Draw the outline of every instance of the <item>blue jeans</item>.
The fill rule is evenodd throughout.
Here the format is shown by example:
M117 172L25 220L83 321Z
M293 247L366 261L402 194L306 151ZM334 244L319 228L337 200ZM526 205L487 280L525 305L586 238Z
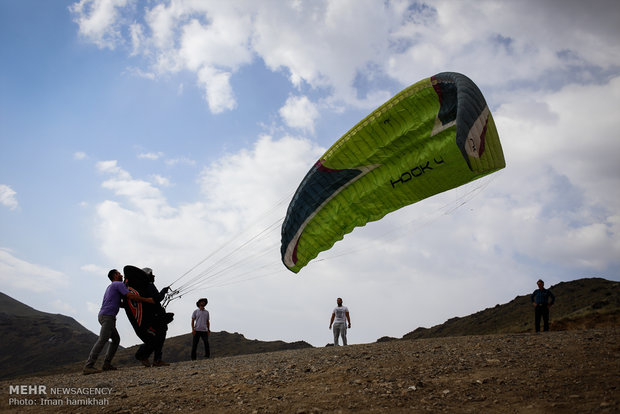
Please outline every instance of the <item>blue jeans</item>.
M101 325L99 337L91 350L88 360L86 363L85 367L93 367L105 345L111 338L112 340L108 347L104 362L106 364L110 364L117 350L120 343L120 336L115 326L116 320L116 316L112 315L99 315L98 320Z

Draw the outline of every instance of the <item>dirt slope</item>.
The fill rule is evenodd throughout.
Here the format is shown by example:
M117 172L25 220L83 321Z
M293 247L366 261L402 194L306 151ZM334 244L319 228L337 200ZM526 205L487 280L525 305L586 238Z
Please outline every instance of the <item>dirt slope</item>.
M607 329L455 337L413 340L402 340L353 346L295 350L176 363L164 368L135 367L86 376L79 373L3 381L0 411L25 413L60 412L167 413L171 412L248 413L398 413L475 412L494 413L618 413L620 407L620 327ZM48 393L10 394L11 387L15 390L17 385L45 386ZM91 390L109 390L110 394L94 395L74 394ZM69 387L55 395L50 395L51 388ZM11 400L32 400L32 407ZM64 404L41 407L42 402Z

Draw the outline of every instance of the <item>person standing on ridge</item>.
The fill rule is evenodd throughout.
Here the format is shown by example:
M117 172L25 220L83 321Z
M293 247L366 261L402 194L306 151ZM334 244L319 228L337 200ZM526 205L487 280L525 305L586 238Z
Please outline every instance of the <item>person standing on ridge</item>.
M347 321L348 323L348 328L351 328L351 324L349 311L347 307L342 305L343 302L341 298L337 298L337 306L332 313L330 322L329 329L332 329L333 324L334 346L339 346L339 336L342 337L343 345L347 346L347 339L346 335L347 331Z
M535 309L535 331L540 333L540 321L542 316L543 322L543 331L549 331L549 308L555 303L555 297L551 291L544 288L544 282L540 278L537 282L538 288L531 294L531 302Z
M116 328L116 316L120 308L122 296L132 300L149 303L154 303L153 298L147 298L131 293L123 282L123 276L118 270L113 269L107 274L112 283L107 288L104 295L101 308L98 316L98 320L101 326L99 337L97 341L92 348L82 373L85 375L102 372L94 367L100 353L105 345L112 338L111 344L109 343L103 366L103 371L116 370L116 368L110 364L114 356L120 343L120 336Z
M205 348L205 358L210 358L210 350L208 338L210 331L210 317L209 312L204 308L208 302L207 298L202 298L197 301L196 305L199 309L194 310L191 321L193 338L192 342L191 359L196 361L196 353L198 344L201 338L203 340Z

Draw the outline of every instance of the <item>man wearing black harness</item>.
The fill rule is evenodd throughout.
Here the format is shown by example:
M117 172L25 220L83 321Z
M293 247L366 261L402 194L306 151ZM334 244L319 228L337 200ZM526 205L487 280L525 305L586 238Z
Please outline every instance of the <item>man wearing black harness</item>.
M549 308L555 303L555 297L551 291L544 288L544 283L540 278L537 282L538 288L532 293L531 298L532 305L535 307L535 331L540 333L540 321L542 317L544 323L543 328L545 332L549 330Z
M166 338L167 328L167 324L171 321L169 314L166 313L164 308L160 304L170 287L166 287L159 291L154 284L154 276L151 268L144 268L143 271L147 274L149 283L146 288L146 292L145 296L153 299L157 308L155 315L155 321L154 326L156 329L156 334L148 341L141 345L136 354L136 358L142 362L146 367L150 366L149 358L151 353L154 353L154 360L152 366L156 367L169 365L170 364L162 360L163 346Z

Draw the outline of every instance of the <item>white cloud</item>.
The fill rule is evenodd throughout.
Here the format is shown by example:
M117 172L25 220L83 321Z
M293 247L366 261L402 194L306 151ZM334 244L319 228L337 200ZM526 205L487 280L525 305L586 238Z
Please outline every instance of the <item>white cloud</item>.
M203 170L200 180L201 187L210 208L217 211L236 211L249 222L258 213L269 209L283 197L291 196L306 172L325 150L304 139L300 139L287 136L275 141L271 136L261 136L250 150L245 150L224 157Z
M74 153L74 159L77 160L83 160L88 159L88 155L84 152L79 151Z
M138 158L140 159L157 160L164 156L164 153L162 152L158 152L156 153L152 152L148 152L146 153L142 153L138 154Z
M389 74L404 83L410 83L425 76L447 70L465 73L481 85L504 85L510 82L519 81L530 84L545 79L549 82L556 82L569 73L580 73L584 81L591 82L596 81L597 67L608 68L616 66L620 58L620 47L614 39L618 34L617 25L611 21L620 18L619 9L612 1L597 2L596 8L581 2L546 2L526 1L507 4L491 0L458 2L440 0L432 3L432 9L426 8L424 13L404 12L403 24L394 28L390 38L396 44L405 44L401 51L389 57L387 70ZM488 70L491 61L494 70ZM411 68L416 68L413 76Z
M196 74L197 82L205 92L205 98L212 113L218 113L236 108L235 95L230 84L230 77L242 66L251 63L253 55L250 45L250 40L252 31L251 14L247 12L251 3L241 2L210 3L206 2L172 2L166 5L160 3L146 12L145 19L148 30L141 27L132 27L134 52L140 51L146 56L156 56L152 63L157 73L177 72L186 69ZM150 37L144 36L145 31L150 33Z
M251 61L252 57L248 42L252 27L250 16L239 10L231 10L226 5L218 10L204 10L203 18L208 16L209 20L204 24L194 18L181 28L179 56L187 69L195 72L206 66L216 64L220 67L225 67L233 70L238 67Z
M145 38L143 26L137 23L130 24L130 33L132 49L131 55L137 55L140 50Z
M4 286L16 289L33 292L53 292L60 288L68 286L68 277L63 273L41 265L30 263L17 257L9 250L0 247L0 283Z
M168 205L160 190L147 181L132 178L129 172L121 168L117 164L117 160L98 162L96 167L102 172L107 174L111 177L102 183L103 187L113 191L115 195L123 197L135 208L140 212L149 215L165 215L174 214L175 210Z
M210 66L204 66L197 72L198 82L205 90L205 97L212 113L220 113L225 111L234 109L237 105L232 88L230 84L231 73L218 70Z
M334 99L354 105L377 106L388 93L378 88L360 92L356 83L359 78L389 76L406 85L440 71L456 70L467 74L478 83L506 85L513 81L533 81L545 76L552 82L560 72L578 71L585 81L595 81L595 67L614 68L620 59L617 24L620 13L614 2L600 0L595 8L577 0L565 3L527 1L503 4L499 13L497 3L491 0L458 2L438 0L429 5L398 1L383 4L370 0L280 3L272 1L257 2L243 1L218 3L202 2L169 2L144 8L144 24L128 14L143 11L129 6L126 1L82 0L71 7L82 35L101 47L112 47L124 41L121 36L125 27L132 54L141 54L151 61L151 68L140 73L159 74L188 70L194 73L211 111L217 113L234 109L238 105L230 82L233 74L259 56L272 71L286 70L293 85L301 87L304 83L313 87L330 89ZM485 62L493 62L494 70L490 72Z
M191 166L195 166L196 165L196 161L186 157L177 157L179 158L174 158L165 160L165 164L169 166L174 166L179 164Z
M620 142L615 138L620 122L617 118L608 116L607 108L620 106L620 76L602 85L586 86L570 85L557 92L545 94L536 94L537 101L533 103L530 97L514 95L512 101L502 106L495 114L509 162L515 163L515 171L520 171L530 183L525 189L538 182L548 182L549 166L558 174L564 177L583 194L583 203L591 207L598 206L610 211L620 211L620 194L606 190L620 185L617 165L620 160ZM531 108L530 112L522 108Z
M87 302L86 305L88 312L92 314L97 315L98 314L100 310L101 304L96 304L92 302Z
M312 86L333 88L335 96L355 103L359 99L352 85L368 63L382 62L388 47L388 27L397 17L391 9L372 1L308 3L254 2L244 1L219 3L197 2L172 2L145 8L144 24L136 23L136 19L119 14L119 10L132 11L122 3L108 4L83 0L72 7L82 34L101 47L112 47L121 42L119 26L130 21L126 43L132 45L131 55L141 54L151 61L151 70L134 70L138 73L158 74L175 73L185 69L195 73L198 84L205 92L205 98L212 112L217 113L234 109L237 104L230 80L233 74L243 66L251 64L257 55L273 70L283 69L289 72L291 82L298 87L304 82ZM349 26L345 33L340 29Z
M84 36L86 39L94 43L100 48L105 48L114 49L118 43L122 41L121 27L123 20L120 14L122 8L128 4L128 0L81 0L68 8L74 15L74 20L79 26L80 35Z
M616 67L620 57L617 24L620 14L613 1L600 0L594 8L583 2L538 2L533 0L500 5L492 0L458 2L438 0L427 5L405 1L383 2L361 0L282 3L278 1L192 2L176 2L148 5L143 9L130 8L124 1L82 0L71 7L82 34L101 47L111 47L123 41L132 45L132 55L143 55L150 64L142 73L162 75L187 70L194 73L212 113L219 113L237 108L236 95L231 84L232 77L240 68L260 59L273 71L285 71L296 88L305 85L330 91L333 100L356 106L377 106L389 94L376 84L370 90L357 84L359 80L381 77L395 79L404 86L440 71L451 70L465 73L483 85L505 84L510 81L533 82L542 79L552 82L569 73L577 73L586 82L596 81L598 68L607 69ZM144 12L143 20L129 14ZM493 62L493 71L488 70L489 62Z
M80 270L98 276L96 277L100 277L103 275L107 275L110 269L107 269L101 266L93 264L87 264L80 267Z
M200 177L200 183L204 197L202 201L172 207L155 184L133 178L114 161L102 162L98 164L100 170L111 176L101 184L106 188L113 191L115 199L102 202L97 207L99 222L97 233L105 254L117 262L125 256L159 261L163 257L197 257L196 246L207 246L230 235L220 233L223 227L236 232L252 221L259 213L269 209L294 189L308 168L323 151L305 140L288 137L275 141L266 136L259 139L252 150L229 155L203 170ZM241 221L229 222L230 217L235 217Z
M314 126L319 113L314 103L313 103L305 96L290 96L279 112L286 124L290 127L299 129L310 132L314 132Z
M52 307L58 312L64 315L75 315L77 312L75 308L65 301L59 299L55 299L51 304Z
M143 68L133 67L127 67L126 72L137 77L146 79L155 80L156 80L157 76L154 72L142 69Z
M157 185L161 187L167 187L171 186L171 183L169 179L160 175L156 174L151 176L151 179L155 185Z
M108 161L104 161L98 162L96 166L97 170L103 173L108 173L112 174L123 175L123 178L130 178L129 174L121 169L117 164L117 160L110 160Z
M16 196L17 193L8 185L0 184L0 204L5 206L12 210L17 209L19 205Z
M539 263L552 263L574 269L589 269L584 271L600 271L615 263L620 255L620 236L617 217L620 210L620 194L609 189L620 188L620 176L616 167L620 161L620 145L614 137L620 126L620 120L606 115L606 108L620 106L620 78L616 78L603 85L585 86L569 85L557 92L536 94L536 101L532 102L530 97L515 95L512 101L499 108L495 115L507 159L507 168L499 179L500 183L496 191L504 194L492 204L499 213L489 214L497 227L496 237L503 233L509 235L497 244L507 251L535 260Z
M397 16L389 4L372 1L328 1L326 2L304 2L287 5L283 7L272 7L275 3L262 3L256 12L253 45L255 50L269 68L275 71L282 69L288 72L291 83L299 87L305 83L315 88L330 88L336 100L342 100L355 105L358 100L357 92L353 85L357 77L366 75L369 67L374 66L380 72L389 50L389 36L390 26L396 23Z

